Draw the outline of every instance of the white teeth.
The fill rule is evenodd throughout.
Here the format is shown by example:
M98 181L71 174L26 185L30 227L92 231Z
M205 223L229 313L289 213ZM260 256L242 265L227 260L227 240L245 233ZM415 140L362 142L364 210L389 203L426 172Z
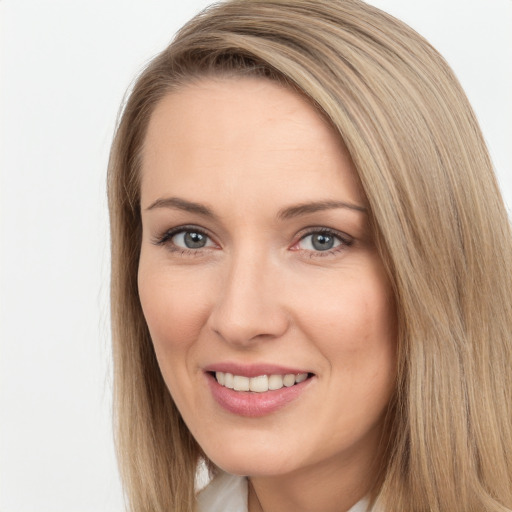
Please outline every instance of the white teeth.
M302 382L307 379L308 374L307 373L303 373L295 376L295 382L298 383Z
M224 376L224 386L228 388L233 389L234 385L234 379L233 375L229 373L225 373Z
M249 379L248 377L235 375L233 379L234 385L233 389L237 391L249 391Z
M293 374L286 374L284 377L283 382L284 386L289 387L293 386L295 383L295 375Z
M254 377L250 379L250 383L249 385L250 391L257 392L264 392L268 391L269 387L268 380L269 382L268 376L266 375L261 375L263 376Z
M269 378L268 384L269 390L277 390L282 388L284 384L283 383L283 377L280 375L271 375Z
M223 386L238 391L250 391L260 393L266 392L270 390L277 390L286 387L290 387L297 383L301 383L307 379L308 373L279 375L262 375L250 378L244 376L234 375L230 373L216 372L215 375L218 383Z

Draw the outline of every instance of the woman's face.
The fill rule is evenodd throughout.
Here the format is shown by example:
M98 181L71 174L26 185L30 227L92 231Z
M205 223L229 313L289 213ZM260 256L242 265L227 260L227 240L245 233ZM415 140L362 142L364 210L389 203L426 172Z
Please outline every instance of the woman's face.
M206 79L169 94L158 104L151 118L143 152L141 194L143 232L138 279L140 298L163 377L190 431L212 461L228 472L247 475L282 475L308 468L336 469L351 465L367 466L375 458L385 411L395 384L396 325L391 288L370 233L365 201L349 153L331 128L301 96L271 81L253 78Z

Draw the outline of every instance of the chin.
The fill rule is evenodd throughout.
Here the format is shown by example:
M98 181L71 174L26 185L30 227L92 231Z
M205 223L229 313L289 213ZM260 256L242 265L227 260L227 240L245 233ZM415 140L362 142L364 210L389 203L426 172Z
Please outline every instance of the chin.
M222 470L231 474L243 476L273 476L282 475L290 472L298 465L298 461L283 453L278 453L276 449L269 446L263 449L255 446L251 448L246 445L244 448L232 445L228 448L222 447L218 450L209 452L205 451L210 460Z
M258 461L250 462L237 460L229 461L222 460L217 463L213 460L217 467L230 474L242 476L277 476L285 474L290 472L289 467L285 469L282 464L273 464L262 460L260 464Z

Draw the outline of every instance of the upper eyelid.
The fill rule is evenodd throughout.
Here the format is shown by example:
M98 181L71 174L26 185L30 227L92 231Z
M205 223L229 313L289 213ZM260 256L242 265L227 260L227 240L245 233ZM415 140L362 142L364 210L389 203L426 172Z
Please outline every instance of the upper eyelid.
M331 228L319 226L312 227L306 228L298 232L297 239L300 240L307 236L311 235L315 233L324 233L331 234L347 242L349 241L353 241L354 237L344 232Z
M204 228L198 226L190 225L184 225L178 226L168 229L152 238L152 242L156 245L160 245L169 241L171 238L180 233L189 231L190 232L197 232L203 234L216 243L217 243L214 237L212 237L208 230Z
M308 254L310 259L333 257L340 256L354 244L355 240L354 238L347 234L330 228L313 228L313 229L299 237L297 241L291 246L296 248L295 249L290 249L305 255ZM302 241L309 236L310 236L316 233L329 234L337 238L340 243L336 246L325 250L303 249L305 248L296 247Z
M213 237L209 230L200 226L191 224L187 225L182 225L170 228L152 238L152 242L156 245L160 245L167 242L174 236L180 233L188 231L191 232L195 231L203 234L215 243L220 246L214 235ZM345 243L349 243L353 241L353 237L336 229L325 226L309 226L302 229L294 236L294 240L291 245L293 246L306 237L316 233L326 233L335 236Z

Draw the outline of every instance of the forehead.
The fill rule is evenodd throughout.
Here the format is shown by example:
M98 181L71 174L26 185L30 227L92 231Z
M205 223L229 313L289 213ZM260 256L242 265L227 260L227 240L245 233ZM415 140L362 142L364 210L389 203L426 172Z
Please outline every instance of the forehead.
M143 151L142 170L142 197L154 200L156 195L175 194L194 187L195 193L210 196L239 188L238 193L250 191L252 196L279 189L283 192L292 182L298 195L297 200L309 200L308 196L318 184L325 189L344 188L345 199L360 202L362 194L356 172L348 152L340 137L308 101L297 93L275 82L259 78L208 78L171 92L156 106L149 123Z

